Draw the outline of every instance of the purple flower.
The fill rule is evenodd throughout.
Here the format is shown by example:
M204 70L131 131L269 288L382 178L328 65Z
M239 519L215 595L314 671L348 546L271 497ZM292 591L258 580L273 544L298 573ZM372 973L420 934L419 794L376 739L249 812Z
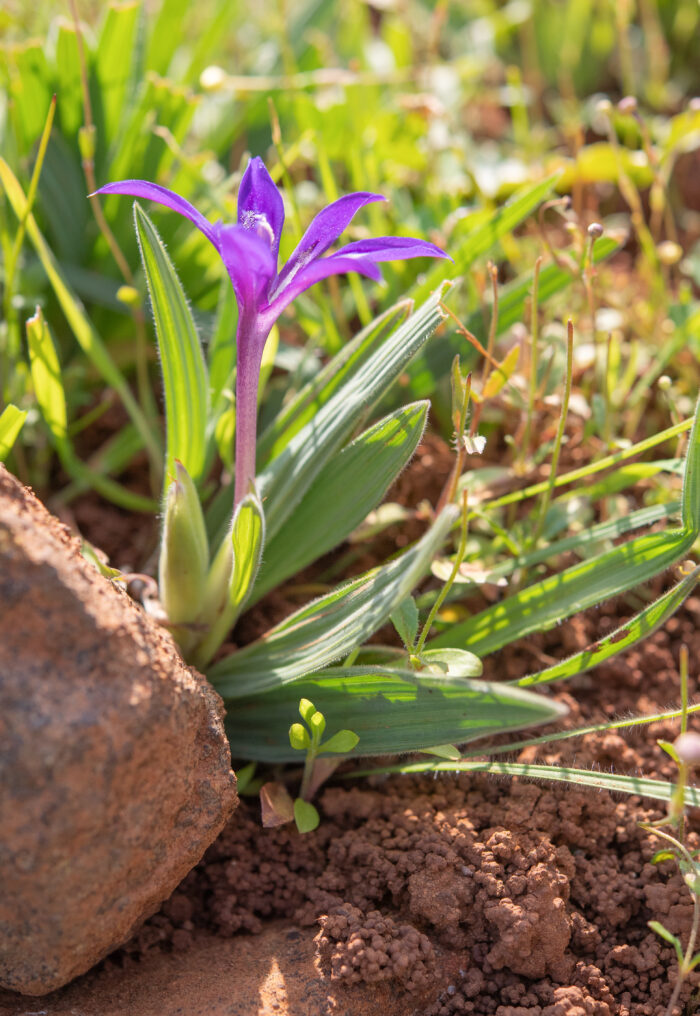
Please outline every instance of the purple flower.
M141 180L126 180L106 185L95 193L119 193L156 201L190 219L216 248L230 276L238 304L236 405L235 503L239 503L248 491L255 476L257 397L259 374L264 345L276 320L292 301L316 282L333 275L356 272L376 280L382 280L378 262L425 256L443 258L448 256L434 244L414 238L383 237L350 243L328 256L327 251L340 236L358 210L368 203L385 199L381 195L365 192L351 193L330 204L315 217L287 263L277 272L279 243L284 221L284 209L281 195L260 157L251 160L241 181L238 197L238 224L226 225L220 221L212 224L187 201L164 187Z

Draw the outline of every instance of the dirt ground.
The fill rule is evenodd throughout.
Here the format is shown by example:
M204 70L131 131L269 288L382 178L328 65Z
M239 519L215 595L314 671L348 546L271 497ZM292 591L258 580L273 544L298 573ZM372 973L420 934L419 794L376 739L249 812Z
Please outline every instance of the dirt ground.
M196 869L132 940L91 972L60 991L36 1000L0 992L0 1016L373 1016L663 1016L676 970L672 951L646 925L655 918L683 937L691 926L691 899L671 863L650 864L660 843L638 827L640 821L661 817L653 802L487 775L338 779L320 795L321 826L303 837L288 827L264 830L255 798L244 801ZM697 695L697 662L700 657L700 597L692 597L677 616L639 648L557 689L570 710L566 727L637 713L654 713L679 703L678 659L681 643L689 645L692 696ZM619 734L596 734L519 754L519 761L562 762L624 773L673 778L673 766L656 744L656 738L674 739L678 726L660 724ZM485 676L515 678L604 635L634 611L624 598L485 660ZM691 997L697 978L683 994L683 1016L697 1012Z

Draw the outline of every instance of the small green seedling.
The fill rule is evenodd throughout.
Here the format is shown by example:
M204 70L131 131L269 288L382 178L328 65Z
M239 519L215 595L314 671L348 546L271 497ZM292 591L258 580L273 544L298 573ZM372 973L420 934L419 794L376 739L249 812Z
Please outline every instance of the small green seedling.
M358 735L348 729L340 730L325 741L321 741L326 725L325 717L308 699L302 698L299 703L299 713L304 723L293 723L289 730L289 738L292 748L306 752L306 757L300 793L294 803L294 817L298 830L302 833L311 831L318 826L320 819L317 809L308 801L318 787L339 764L334 760L321 760L330 764L330 772L328 765L319 767L317 760L319 755L326 754L346 755L356 747L359 741Z

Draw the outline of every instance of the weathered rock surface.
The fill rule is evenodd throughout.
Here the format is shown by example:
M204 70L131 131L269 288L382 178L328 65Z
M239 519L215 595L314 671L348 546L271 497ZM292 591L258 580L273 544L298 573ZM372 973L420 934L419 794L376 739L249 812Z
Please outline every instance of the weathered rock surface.
M43 994L68 982L120 944L158 907L213 841L238 802L223 728L221 699L200 675L183 663L170 637L122 592L81 557L78 542L0 465L0 985L28 994Z

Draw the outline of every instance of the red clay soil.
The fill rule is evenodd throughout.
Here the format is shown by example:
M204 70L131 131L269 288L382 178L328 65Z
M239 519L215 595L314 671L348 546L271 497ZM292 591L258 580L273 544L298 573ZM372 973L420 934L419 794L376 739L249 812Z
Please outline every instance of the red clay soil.
M655 918L684 938L693 914L689 896L672 863L650 864L660 842L639 828L639 822L661 817L661 808L640 799L486 776L431 776L337 780L320 795L321 826L303 837L292 828L262 829L256 799L245 800L197 868L129 943L73 985L37 1000L0 993L0 1016L36 1013L61 1016L463 1016L663 1016L676 974L673 952L646 925ZM697 694L697 662L700 658L700 598L691 598L681 612L641 647L559 688L558 695L569 707L568 727L633 713L656 713L679 702L678 651L684 641L691 652L691 695ZM656 738L673 739L679 732L675 724L659 724L619 734L596 734L519 754L520 761L561 762L623 773L673 778L673 765L656 745ZM485 661L487 678L516 678L599 638L634 611L621 602L595 611ZM697 977L686 986L676 1016L695 1014Z
M150 1016L175 1014L316 1016L321 1014L403 1016L662 1016L674 973L673 953L646 926L656 918L677 934L686 934L691 918L690 899L672 865L649 863L659 844L637 825L661 814L647 801L483 776L379 778L329 787L319 798L323 819L317 832L301 836L288 827L263 831L255 801L244 802L215 844L162 908L123 949L74 984L39 1000L0 995L1 1016L43 1012L51 1016ZM689 644L691 661L700 657L700 599L692 599L667 628L619 662L609 663L564 693L574 724L630 711L655 712L678 699L677 652L681 640ZM622 772L671 777L672 770L654 740L678 733L670 723L625 734L588 735L563 751L546 750L537 760L570 762ZM516 676L544 654L564 652L617 622L610 610L529 641L528 650L501 660L492 668ZM520 756L533 762L533 749Z

